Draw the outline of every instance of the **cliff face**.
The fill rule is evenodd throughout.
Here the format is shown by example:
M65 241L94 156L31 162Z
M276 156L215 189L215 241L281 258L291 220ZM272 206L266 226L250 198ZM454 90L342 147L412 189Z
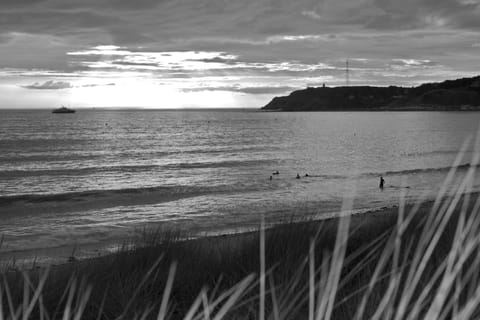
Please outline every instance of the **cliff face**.
M441 83L431 83L412 88L408 88L392 86L388 87L372 87L368 86L350 87L333 87L309 88L292 92L289 96L277 97L261 109L268 110L295 111L326 111L349 110L399 110L414 109L443 110L480 109L480 76L477 77L446 81Z

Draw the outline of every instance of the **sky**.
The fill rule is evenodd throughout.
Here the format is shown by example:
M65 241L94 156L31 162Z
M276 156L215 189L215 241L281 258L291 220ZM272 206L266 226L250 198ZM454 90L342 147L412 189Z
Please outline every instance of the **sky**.
M480 75L480 0L188 0L0 0L0 108L54 108L64 104L75 107L216 108L260 108L276 96L285 95L294 90L324 85L337 86L346 84L346 61L349 61L350 85L413 86L427 82Z

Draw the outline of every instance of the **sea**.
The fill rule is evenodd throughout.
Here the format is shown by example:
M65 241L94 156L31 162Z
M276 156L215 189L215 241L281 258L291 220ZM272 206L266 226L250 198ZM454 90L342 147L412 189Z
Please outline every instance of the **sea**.
M133 110L79 109L75 114L52 114L50 110L0 110L0 259L22 259L39 261L66 260L70 256L89 257L109 252L151 230L179 230L190 237L241 232L256 229L263 217L268 224L307 219L322 219L347 213L353 214L398 205L401 198L411 202L435 197L464 143L465 147L457 163L457 174L461 176L469 168L476 149L475 141L480 121L480 113L468 112L263 112L256 110ZM354 203L346 210L341 204L349 199ZM385 189L379 189L380 175L385 179ZM480 179L471 186L473 191L480 189Z

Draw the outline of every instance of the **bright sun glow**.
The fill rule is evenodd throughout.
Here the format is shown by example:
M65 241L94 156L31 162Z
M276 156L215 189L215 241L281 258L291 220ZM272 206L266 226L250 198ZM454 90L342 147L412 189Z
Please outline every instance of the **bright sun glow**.
M78 86L71 89L71 100L77 104L82 106L95 107L133 107L156 108L191 108L195 107L212 108L221 108L233 106L235 102L234 93L230 92L216 91L184 92L172 86L156 84L144 79L123 79L115 81L115 85L101 85L92 87L86 86Z

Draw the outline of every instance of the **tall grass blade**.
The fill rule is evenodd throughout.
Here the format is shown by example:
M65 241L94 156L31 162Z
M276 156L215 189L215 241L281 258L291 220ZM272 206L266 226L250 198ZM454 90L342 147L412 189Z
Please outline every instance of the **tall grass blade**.
M315 256L314 254L315 244L314 240L311 240L311 242L309 250L309 302L308 306L309 308L308 319L310 320L314 320L315 300Z
M265 220L263 214L261 218L260 235L260 285L259 300L260 298L259 305L259 320L265 320L265 282L265 271L266 267L265 254Z
M250 275L243 280L237 285L235 290L233 293L218 312L213 319L214 320L221 320L234 305L238 298L242 295L249 284L253 279L255 277L252 275Z
M158 320L162 320L166 319L166 318L168 303L175 275L177 264L176 262L173 262L170 267L170 268L167 280L163 294L160 309L157 318Z

